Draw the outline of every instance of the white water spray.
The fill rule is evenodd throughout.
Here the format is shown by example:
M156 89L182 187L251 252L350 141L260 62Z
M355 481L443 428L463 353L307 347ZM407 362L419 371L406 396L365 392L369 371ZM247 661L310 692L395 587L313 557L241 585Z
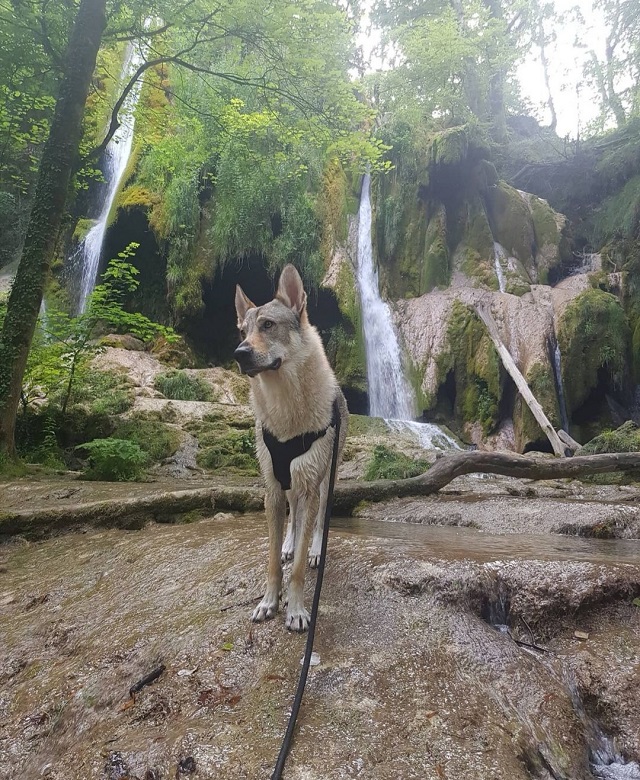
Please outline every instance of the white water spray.
M500 243L494 241L494 263L499 285L500 292L506 292L506 280L502 264L503 260L508 262L508 255Z
M561 354L559 345L556 340L553 356L553 364L557 390L561 420L563 429L567 432L569 432L569 422L562 378L561 363Z
M110 212L130 156L132 147L135 119L134 111L140 95L141 82L139 79L125 98L120 114L120 125L111 139L105 150L105 176L107 189L100 216L79 245L72 259L79 263L81 271L79 306L79 313L84 312L88 298L95 285L100 264L101 253ZM120 77L120 84L124 85L143 61L143 52L131 45L127 50Z
M370 408L370 415L384 418L391 429L397 431L409 431L423 447L443 449L457 446L454 440L435 425L417 423L412 420L416 413L415 399L411 387L404 374L399 343L393 324L389 307L380 297L377 272L373 264L371 232L370 176L367 172L363 179L359 213L359 224L357 258L357 277L363 320Z

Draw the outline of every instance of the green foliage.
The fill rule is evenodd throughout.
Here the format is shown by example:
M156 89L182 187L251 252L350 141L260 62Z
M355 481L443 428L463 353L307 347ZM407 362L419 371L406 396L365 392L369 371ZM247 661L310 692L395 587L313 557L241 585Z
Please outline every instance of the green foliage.
M114 438L130 441L138 445L142 451L146 453L150 462L159 462L171 456L178 450L182 438L179 431L176 427L170 427L161 421L143 418L137 415L125 420L121 419L116 424L113 434Z
M563 357L562 372L569 415L584 402L591 390L597 386L599 381L599 372L603 371L614 387L622 387L627 375L630 341L630 328L624 311L616 296L598 289L590 289L580 294L565 310L558 329L558 341Z
M150 341L159 334L170 340L177 338L172 330L152 322L142 314L124 310L125 296L138 286L137 269L126 261L133 256L137 245L132 244L109 263L100 283L90 296L85 312L74 318L61 309L50 308L33 340L23 383L23 404L24 408L37 399L59 403L64 414L78 385L86 384L85 400L93 402L95 411L122 411L130 405L122 380L101 379L90 371L90 361L103 349L96 341L97 334L106 328L129 333L145 341ZM109 383L108 389L115 392L101 393L104 383ZM82 402L84 394L80 392L75 402Z
M236 424L227 423L223 417L213 414L205 416L202 420L192 422L187 424L187 430L197 438L199 446L197 461L201 467L225 473L238 473L248 475L255 475L259 473L259 469L255 449L255 433L252 423L247 427L242 427Z
M107 481L137 481L142 477L143 471L148 459L147 455L138 444L127 440L112 438L96 439L81 445L77 449L86 451L89 455L89 466L85 473L85 478L89 479Z
M196 401L213 401L213 393L211 388L202 378L191 376L184 371L178 370L157 375L154 383L156 388L167 398L175 400Z
M422 459L413 459L395 449L380 444L374 446L371 458L367 465L364 475L365 481L372 481L378 479L403 479L424 473L429 467L429 463Z

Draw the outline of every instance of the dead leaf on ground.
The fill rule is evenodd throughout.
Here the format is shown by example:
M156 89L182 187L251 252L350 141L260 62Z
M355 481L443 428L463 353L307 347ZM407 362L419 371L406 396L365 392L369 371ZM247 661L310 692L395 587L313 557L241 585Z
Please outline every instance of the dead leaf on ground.
M241 698L241 694L239 693L238 689L233 686L222 686L217 689L205 689L201 691L198 697L198 703L204 706L211 708L223 705L233 706L239 702Z

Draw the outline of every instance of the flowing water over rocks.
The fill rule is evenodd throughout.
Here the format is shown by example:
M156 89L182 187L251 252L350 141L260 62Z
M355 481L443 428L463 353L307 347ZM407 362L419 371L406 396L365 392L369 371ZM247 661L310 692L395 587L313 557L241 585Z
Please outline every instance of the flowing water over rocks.
M79 264L81 276L79 298L79 312L84 312L87 300L95 285L100 265L102 248L111 210L131 153L135 121L134 112L139 96L142 82L138 80L129 93L123 104L120 116L120 125L107 146L105 153L105 166L106 192L98 219L79 245L73 260ZM143 61L141 52L130 44L127 50L120 78L121 84L125 84Z
M416 405L413 391L404 373L400 348L389 307L382 299L379 292L378 275L374 266L371 231L370 176L367 172L363 178L359 212L357 258L357 280L363 319L363 330L365 341L369 403L369 412L371 416L384 418L391 429L397 431L407 431L426 449L438 449L459 448L454 439L436 426L431 424L425 425L411 421L416 415Z

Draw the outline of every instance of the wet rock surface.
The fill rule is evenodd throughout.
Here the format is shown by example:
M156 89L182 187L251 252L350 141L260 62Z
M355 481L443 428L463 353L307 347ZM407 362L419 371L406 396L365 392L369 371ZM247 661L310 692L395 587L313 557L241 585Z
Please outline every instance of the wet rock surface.
M358 519L334 521L315 648L321 662L312 668L286 776L303 780L359 777L377 780L439 778L590 778L589 752L593 739L582 711L613 739L622 761L640 758L638 718L640 677L640 611L632 602L640 593L638 542L524 534L490 535L473 528L419 526ZM263 515L225 515L186 525L151 525L139 531L91 530L36 543L17 541L0 547L0 778L175 778L257 778L270 776L282 738L303 652L305 638L285 632L282 615L262 626L249 623L252 605L262 592L267 545ZM130 697L129 688L163 664L166 670ZM308 575L306 599L310 602L314 576Z

